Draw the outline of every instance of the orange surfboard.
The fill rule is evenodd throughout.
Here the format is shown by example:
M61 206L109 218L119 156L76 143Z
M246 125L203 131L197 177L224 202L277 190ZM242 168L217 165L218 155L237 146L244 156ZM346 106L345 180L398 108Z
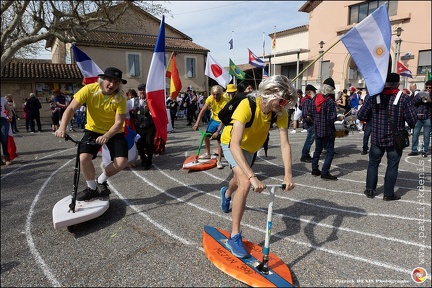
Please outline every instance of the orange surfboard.
M217 160L216 158L208 159L196 159L196 155L190 155L190 156L186 158L183 164L183 169L195 171L200 171L214 168L217 164Z
M242 259L235 256L226 248L225 244L230 234L228 231L208 226L205 226L203 236L203 247L207 257L218 269L238 280L252 287L293 287L293 283L291 273L287 265L279 258L271 252L269 254L269 260L268 264L269 272L267 275L261 272L255 268L263 259L262 247L246 240L242 239L245 249L252 257Z

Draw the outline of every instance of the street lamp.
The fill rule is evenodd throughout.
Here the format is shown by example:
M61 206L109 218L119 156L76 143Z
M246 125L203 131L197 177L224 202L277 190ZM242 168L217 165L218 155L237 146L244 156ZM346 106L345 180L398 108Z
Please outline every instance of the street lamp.
M319 56L320 54L319 70L318 79L318 83L321 84L322 82L322 72L323 58L321 56L324 51L323 50L323 46L325 43L321 40L318 44L320 45Z
M395 41L396 46L395 49L395 54L393 63L393 67L392 72L394 72L395 73L397 69L397 61L399 60L400 50L400 46L402 41L400 37L402 32L403 31L405 31L400 27L399 26L396 30L397 39Z

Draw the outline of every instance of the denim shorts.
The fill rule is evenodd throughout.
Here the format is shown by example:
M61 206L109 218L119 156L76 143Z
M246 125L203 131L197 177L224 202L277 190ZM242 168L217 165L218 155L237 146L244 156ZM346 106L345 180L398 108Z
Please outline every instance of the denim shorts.
M237 164L234 159L230 150L229 145L221 143L221 147L223 151L225 160L230 164L230 168L233 168L238 165ZM244 150L242 150L247 162L248 162L249 166L251 166L254 159L254 153L250 153Z
M218 128L220 124L220 122L216 121L212 119L211 119L207 127L206 133L212 133L212 134L217 131Z

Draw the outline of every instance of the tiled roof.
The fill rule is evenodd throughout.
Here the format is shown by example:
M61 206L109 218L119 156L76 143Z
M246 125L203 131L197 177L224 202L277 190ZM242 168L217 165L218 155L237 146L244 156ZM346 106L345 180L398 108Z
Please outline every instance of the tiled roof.
M77 45L97 47L124 48L153 50L158 36L128 33L124 33L109 31L91 31L77 39ZM170 51L180 52L185 51L190 52L194 52L206 54L209 50L186 39L167 37L165 39L166 52L172 52Z
M42 79L65 80L82 80L83 76L80 71L76 64L58 64L35 62L30 62L26 61L22 62L12 61L7 64L2 71L1 76L2 80L9 79L7 80L26 79Z

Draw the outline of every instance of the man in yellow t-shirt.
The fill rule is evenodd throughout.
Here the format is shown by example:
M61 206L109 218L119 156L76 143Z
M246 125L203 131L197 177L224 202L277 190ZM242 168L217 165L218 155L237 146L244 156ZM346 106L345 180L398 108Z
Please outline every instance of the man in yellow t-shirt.
M221 138L221 144L225 159L229 162L234 174L228 185L221 188L220 193L222 211L228 214L232 195L236 198L232 206L232 226L231 235L226 245L236 257L245 258L249 256L242 243L241 236L240 224L246 205L246 199L252 184L254 191L260 193L266 188L265 184L260 181L254 173L251 167L254 155L264 143L270 128L272 112L276 113L277 117L276 124L279 130L282 157L284 165L284 178L282 183L286 185L285 192L295 187L292 177L292 170L291 149L288 138L288 116L287 107L291 107L297 103L297 96L296 91L287 77L280 75L274 75L261 82L258 91L252 92L249 96L256 99L256 107L252 125L245 129L245 125L252 119L252 112L248 99L242 100L232 115L232 123L224 128Z
M218 140L218 151L217 168L222 170L223 166L221 160L222 154L222 150L220 144L220 132L223 127L223 125L218 117L219 112L226 104L230 100L225 96L223 94L223 89L221 85L216 85L211 88L211 94L206 100L204 105L199 114L195 123L192 128L194 130L198 130L199 124L206 110L210 108L212 112L212 116L205 132L213 134L210 136L205 138L206 153L200 156L200 158L207 159L211 159L210 148L210 137Z
M122 84L127 84L126 80L122 79L122 71L114 67L108 67L104 74L100 74L97 83L88 84L82 88L75 94L73 99L63 114L63 120L59 128L55 133L55 137L64 138L66 134L66 126L72 118L75 112L85 103L87 108L85 131L79 147L81 172L85 179L88 187L77 195L77 200L80 201L88 200L95 197L109 195L111 192L107 186L107 179L120 171L127 166L128 158L128 147L123 130L123 124L127 113L126 104L127 100L122 89ZM99 177L95 181L95 168L92 160L96 158L97 153L103 144L106 144L110 152L112 162L107 166Z

